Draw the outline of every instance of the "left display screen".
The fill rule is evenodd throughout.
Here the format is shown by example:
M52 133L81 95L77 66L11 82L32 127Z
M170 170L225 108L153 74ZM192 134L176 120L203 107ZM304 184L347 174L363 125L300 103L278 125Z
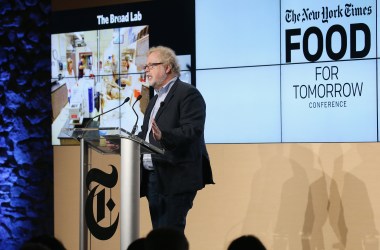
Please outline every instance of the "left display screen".
M144 67L150 46L162 45L172 47L177 53L182 72L181 79L195 85L195 79L191 72L191 65L195 64L194 58L195 42L194 30L194 1L185 1L185 6L181 5L180 9L185 11L179 15L191 17L182 22L175 24L182 27L174 33L167 34L165 28L166 16L179 6L170 5L166 3L148 2L60 12L52 13L53 29L51 40L52 117L52 145L59 145L71 144L72 140L67 132L71 128L86 126L91 119L99 121L99 127L118 127L130 132L137 120L139 129L142 123L144 114L150 98L151 91L145 77ZM158 13L163 16L158 22L154 15ZM119 108L117 108L127 99L129 100ZM137 103L136 101L141 94L142 98Z
M127 105L131 106L136 101L138 96L142 95L141 101L136 103L135 110L139 117L140 124L149 99L149 86L146 82L143 67L146 60L146 52L149 48L149 26L143 26L129 27L56 34L52 35L52 52L57 65L52 72L52 79L56 78L55 85L53 91L55 98L51 100L55 102L62 101L61 105L54 107L59 109L53 122L53 144L61 144L58 140L65 139L66 133L59 128L66 128L74 126L84 126L88 120L111 109L116 109L99 117L101 127L121 127L127 129L132 128L136 118L131 108L117 108L126 98L130 98Z

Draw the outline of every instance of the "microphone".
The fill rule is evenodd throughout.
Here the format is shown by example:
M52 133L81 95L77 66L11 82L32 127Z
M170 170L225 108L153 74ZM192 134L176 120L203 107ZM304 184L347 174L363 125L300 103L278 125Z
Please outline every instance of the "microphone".
M137 125L139 117L134 108L134 106L142 97L142 95L140 94L135 101L132 106L132 110L133 110L136 116L136 121L133 128L131 132L132 135L134 135L137 129Z
M165 102L163 100L160 104L160 108L162 108L165 104Z
M119 108L129 101L130 99L128 96L123 102L123 103L116 107L102 113L98 115L97 115L89 120L86 124L85 127L86 128L88 124L96 118L97 118L116 109Z

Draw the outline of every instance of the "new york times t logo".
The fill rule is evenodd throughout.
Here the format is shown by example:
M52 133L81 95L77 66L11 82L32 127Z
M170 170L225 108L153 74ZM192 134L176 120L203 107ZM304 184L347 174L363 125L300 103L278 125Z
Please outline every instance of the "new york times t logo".
M109 174L102 171L98 169L94 168L89 171L86 178L86 185L89 190L90 185L93 181L100 184L96 185L90 192L86 201L85 208L85 213L86 221L88 228L91 233L95 237L100 240L107 240L111 238L114 234L116 232L119 220L119 213L113 223L108 227L103 227L97 223L101 222L105 217L105 210L106 206L111 212L115 206L115 204L112 199L112 196L106 203L105 198L105 188L98 192L96 192L100 185L101 185L107 188L112 188L116 185L118 178L118 173L116 167L112 165L108 165L112 167L112 172ZM96 217L95 219L94 208L93 210L95 197L96 197Z

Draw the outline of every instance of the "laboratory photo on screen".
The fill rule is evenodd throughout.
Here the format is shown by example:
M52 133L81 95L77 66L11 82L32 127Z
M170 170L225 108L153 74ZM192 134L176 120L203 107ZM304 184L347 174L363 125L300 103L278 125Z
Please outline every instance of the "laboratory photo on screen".
M133 130L135 134L139 132L149 100L154 94L145 77L144 67L146 63L149 48L153 46L164 45L172 48L176 51L181 69L181 80L195 85L195 73L190 70L195 63L194 1L187 0L182 8L186 8L185 14L176 12L179 21L172 25L174 32L168 32L167 26L168 18L173 15L167 15L180 7L175 4L170 4L156 1L132 4L114 5L98 8L53 12L52 17L51 54L51 70L52 88L51 92L52 108L52 145L70 145L77 142L72 138L73 130L91 127L108 128L116 128L129 132ZM155 19L157 14L152 10L159 11L165 18ZM179 18L183 14L186 18Z
M140 97L140 101L135 104L134 108L141 121L149 100L149 87L146 82L143 67L146 60L146 53L149 48L149 26L130 27L58 34L52 35L52 51L58 66L53 68L57 70L52 72L52 78L57 75L59 83L55 87L53 100L53 140L62 139L70 135L70 128L86 126L91 119L111 109L116 109L98 117L100 127L119 127L127 129L132 128L136 118L131 108L115 108L128 99L126 105L130 106ZM63 54L59 52L62 47L64 51ZM56 140L55 145L60 143Z

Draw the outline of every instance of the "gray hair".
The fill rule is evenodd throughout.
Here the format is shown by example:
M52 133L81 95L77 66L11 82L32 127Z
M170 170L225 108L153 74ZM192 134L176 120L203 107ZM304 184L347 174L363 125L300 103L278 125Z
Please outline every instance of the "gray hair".
M162 46L158 46L156 47L151 47L148 52L148 56L149 55L154 52L157 52L159 55L159 57L161 60L165 65L169 65L171 66L171 70L175 75L179 76L180 74L180 68L175 52L170 48Z

